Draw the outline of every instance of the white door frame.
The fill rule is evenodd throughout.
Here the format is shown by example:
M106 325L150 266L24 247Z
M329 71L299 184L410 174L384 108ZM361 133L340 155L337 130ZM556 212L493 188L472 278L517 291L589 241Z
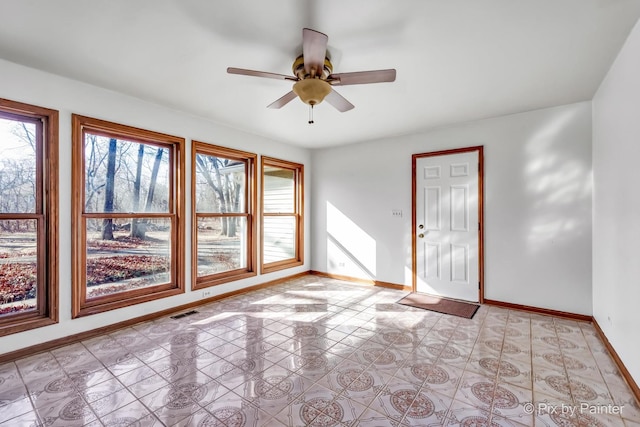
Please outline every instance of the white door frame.
M417 287L417 241L416 237L417 233L416 220L416 192L417 188L416 169L416 162L420 158L447 155L477 151L478 155L478 211L479 231L478 236L479 290L478 299L479 303L484 303L484 223L483 208L484 204L483 181L484 169L483 150L483 146L469 147L416 154L412 154L412 291L416 293Z

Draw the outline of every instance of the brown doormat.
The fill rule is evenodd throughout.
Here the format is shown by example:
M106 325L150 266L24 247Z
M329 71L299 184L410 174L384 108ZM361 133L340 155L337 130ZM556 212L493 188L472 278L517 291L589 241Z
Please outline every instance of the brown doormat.
M410 306L433 311L445 314L453 315L470 319L474 316L480 305L454 300L448 299L436 296L415 293L411 293L396 303L400 304Z

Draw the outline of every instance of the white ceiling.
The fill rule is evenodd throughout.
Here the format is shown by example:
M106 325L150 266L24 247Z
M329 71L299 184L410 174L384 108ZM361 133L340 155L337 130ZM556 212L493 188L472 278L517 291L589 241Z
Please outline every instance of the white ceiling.
M416 132L437 126L591 99L629 32L640 16L640 0L249 0L0 0L0 56L4 59L139 97L240 129L304 147L323 147ZM397 68L397 82L336 88L357 107L343 114L324 102L315 108L315 125L307 125L308 107L296 99L279 111L264 108L291 89L291 82L226 74L227 66L290 74L292 61L301 53L302 27L308 27L328 34L334 73Z

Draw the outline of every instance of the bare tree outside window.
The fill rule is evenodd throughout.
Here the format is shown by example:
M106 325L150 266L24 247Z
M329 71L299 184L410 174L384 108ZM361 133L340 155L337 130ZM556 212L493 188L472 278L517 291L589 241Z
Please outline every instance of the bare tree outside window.
M179 153L180 143L165 135L82 117L75 116L74 144L81 140L82 156L74 162L76 184L82 176L84 193L76 205L80 216L76 251L83 264L83 271L77 273L76 305L90 307L100 305L102 301L127 303L131 296L151 295L144 289L163 290L180 289L176 280L180 263L175 262L179 258L178 209L183 203L176 197L183 192L176 189L178 168L177 159L183 159ZM75 308L80 313L83 308Z
M11 101L0 99L0 336L57 322L57 257L57 169L57 135L58 115L57 111Z
M37 262L37 221L32 218L17 219L23 214L35 214L37 210L37 172L37 165L35 139L36 124L0 118L0 213L9 215L14 214L15 219L3 218L0 222L0 315L36 310L38 273Z
M254 213L255 201L255 165L257 155L194 141L192 150L193 172L192 182L194 221L194 250L193 257L195 264L193 269L196 280L195 288L237 279L255 274L254 266L256 249L254 241L255 229Z
M90 298L168 282L170 274L170 234L171 224L165 219L154 219L146 217L113 217L108 215L100 221L92 218L87 220L87 296ZM97 151L100 158L104 158L101 152L107 152L105 160L86 169L85 176L92 175L92 181L101 183L96 194L87 191L85 198L103 202L99 205L91 207L90 211L97 214L159 212L166 211L166 198L169 182L168 157L164 148L115 138L85 133L85 150L89 149L89 160L96 154L90 150ZM147 197L141 210L140 199L143 194ZM135 230L131 230L135 222Z

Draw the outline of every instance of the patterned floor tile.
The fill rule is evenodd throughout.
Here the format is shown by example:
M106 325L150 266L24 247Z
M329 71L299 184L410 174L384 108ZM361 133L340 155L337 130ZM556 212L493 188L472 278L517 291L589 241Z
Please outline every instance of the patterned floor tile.
M126 425L140 426L144 425L146 426L159 425L159 422L140 401L133 401L114 410L106 415L101 417L100 419L106 426L128 426ZM146 421L140 421L144 419Z
M273 416L252 405L247 401L233 393L229 393L204 408L211 415L204 418L199 424L203 426L219 426L238 427L245 426L258 427L262 425L266 425Z
M329 390L317 386L313 386L304 394L300 396L284 409L274 416L276 419L287 426L322 426L339 425L341 417L344 415L344 408L341 404L333 402L338 396Z
M392 372L386 372L383 370L371 369L369 368L361 372L356 369L343 369L337 368L337 381L342 386L341 395L349 399L357 402L366 406L370 404L392 379Z
M98 419L96 415L80 395L72 395L53 401L48 401L41 406L36 403L36 412L44 424L48 426L61 427L83 426Z
M0 423L4 422L22 415L34 411L30 398L28 396L24 396L16 400L10 401L3 401L0 405Z
M120 390L110 394L100 393L89 394L90 398L96 396L97 400L92 398L90 402L85 397L85 399L89 404L93 411L98 417L102 417L115 411L136 401L136 397L132 393L125 389Z
M197 308L198 313L178 320L166 317L0 365L0 426L117 426L158 427L168 425L279 427L285 426L392 427L422 426L487 427L558 426L613 426L640 427L640 408L592 324L482 305L473 319L465 319L396 304L407 292L361 285L313 276L304 276L264 289L216 301Z
M454 400L451 405L446 419L443 425L450 427L484 426L497 427L499 426L493 425L490 422L492 415L488 410L482 408L478 408L463 402L456 401Z

